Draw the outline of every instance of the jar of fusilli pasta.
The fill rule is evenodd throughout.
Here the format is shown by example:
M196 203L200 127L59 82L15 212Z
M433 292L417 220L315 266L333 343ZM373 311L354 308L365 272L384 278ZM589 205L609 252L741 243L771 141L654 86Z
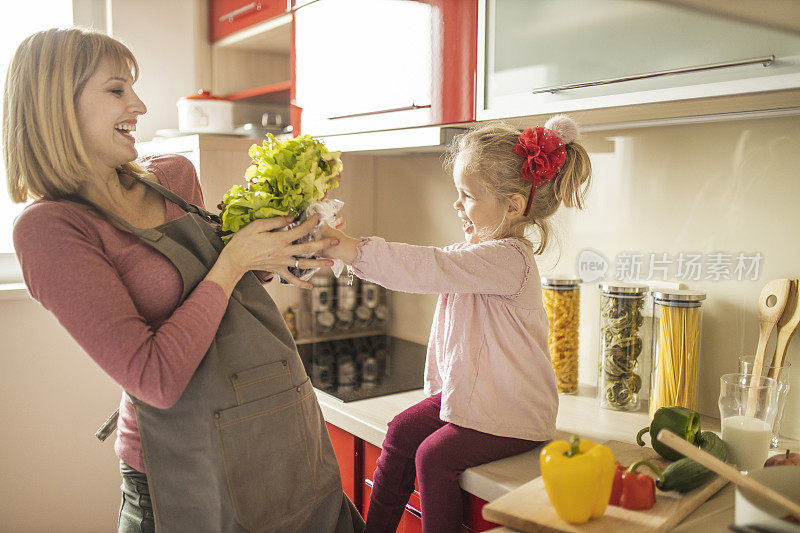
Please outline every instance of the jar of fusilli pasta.
M601 283L600 288L600 312L598 390L601 407L618 410L637 410L639 406L639 393L642 388L642 369L647 352L647 344L642 334L644 300L648 290L648 286L618 283Z
M654 360L652 376L652 386L649 411L651 418L658 408L666 406L680 406L695 410L697 405L699 352L700 346L701 316L701 303L706 297L705 293L689 290L653 291L653 310Z
M580 286L581 280L577 278L555 277L541 277L544 304L549 323L548 338L548 344L551 360L557 380L558 392L563 393L576 393L578 388L578 335L580 300Z

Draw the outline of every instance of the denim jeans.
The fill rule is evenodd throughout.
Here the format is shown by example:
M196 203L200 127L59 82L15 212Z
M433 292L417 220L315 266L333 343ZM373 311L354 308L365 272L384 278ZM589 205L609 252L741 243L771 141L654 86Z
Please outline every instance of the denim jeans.
M122 500L118 520L118 533L155 533L154 517L146 474L138 471L120 460L120 472L122 476Z

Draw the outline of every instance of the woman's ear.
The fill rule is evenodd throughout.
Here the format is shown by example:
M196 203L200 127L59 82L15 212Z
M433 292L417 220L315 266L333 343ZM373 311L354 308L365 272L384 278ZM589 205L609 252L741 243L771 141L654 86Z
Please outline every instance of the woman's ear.
M514 219L523 215L527 200L524 196L518 193L516 193L511 196L507 208L507 217L509 220Z

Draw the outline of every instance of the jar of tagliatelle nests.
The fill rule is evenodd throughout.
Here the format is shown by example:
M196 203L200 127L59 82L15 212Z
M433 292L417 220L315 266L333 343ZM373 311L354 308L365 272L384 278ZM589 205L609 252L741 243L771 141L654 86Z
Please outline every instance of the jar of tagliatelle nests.
M556 376L559 393L576 393L578 388L578 335L580 300L580 279L563 277L541 277L543 300L549 323L548 338L548 344L551 360Z
M601 407L618 410L637 410L639 406L639 393L642 388L642 368L645 356L646 346L642 334L644 301L649 287L640 285L601 283L600 288L600 318L598 392Z

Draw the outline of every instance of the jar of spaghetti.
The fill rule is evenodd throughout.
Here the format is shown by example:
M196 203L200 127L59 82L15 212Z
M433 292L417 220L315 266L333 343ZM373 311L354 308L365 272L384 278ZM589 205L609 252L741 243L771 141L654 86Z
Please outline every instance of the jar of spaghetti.
M697 390L701 321L701 302L706 298L706 294L698 291L683 290L663 291L653 291L653 312L654 358L650 404L650 414L651 418L658 408L666 406L680 406L695 410L697 402Z
M555 277L541 277L543 300L549 323L548 338L548 344L552 365L556 376L559 393L576 393L578 388L578 336L580 297L580 286L581 280L577 278Z
M639 406L639 393L642 387L642 374L641 370L646 354L646 345L642 333L644 300L648 290L648 286L618 283L601 283L600 288L600 312L599 316L600 334L598 381L598 393L601 407L618 410L637 410Z

